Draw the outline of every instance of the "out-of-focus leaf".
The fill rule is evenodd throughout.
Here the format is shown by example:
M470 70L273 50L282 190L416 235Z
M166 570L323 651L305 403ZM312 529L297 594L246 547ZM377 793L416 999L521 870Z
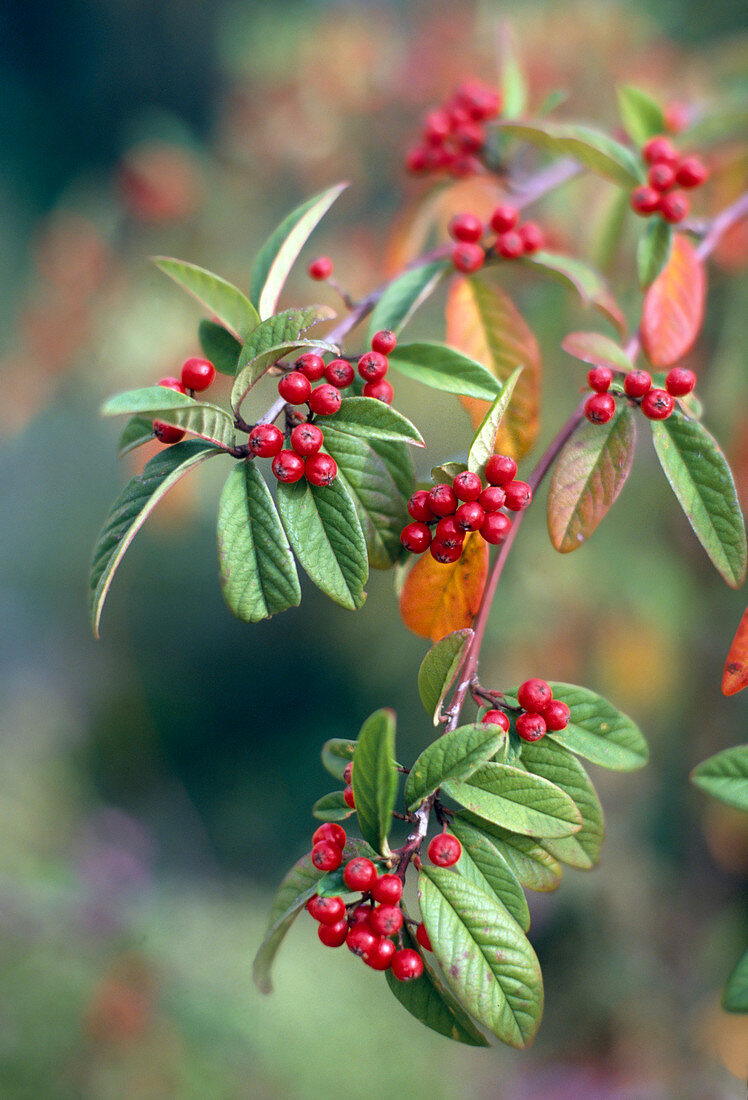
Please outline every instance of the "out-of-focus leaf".
M461 727L443 734L422 752L413 765L407 777L404 792L406 804L409 810L413 810L448 780L466 780L483 764L490 760L499 750L506 734L499 726L473 725Z
M427 713L433 717L434 726L438 724L439 714L444 697L454 681L466 653L466 648L473 637L473 631L469 629L462 629L449 634L431 648L422 661L418 675L418 687L420 696Z
M373 398L361 396L343 398L339 411L324 419L325 428L332 428L340 432L368 439L388 440L407 443L417 446L424 446L423 438L417 428L404 416L383 402Z
M509 407L523 368L519 367L505 382L499 394L489 408L477 431L469 449L468 458L468 469L473 472L478 473L481 478L485 478L485 467L488 460L495 452L497 439L500 431L502 422Z
M695 767L691 774L692 782L713 797L748 814L748 744L741 744L726 749L714 755Z
M627 372L633 370L633 365L630 359L621 347L608 337L602 334L591 332L575 332L567 335L563 340L561 346L567 353L584 362L597 366L605 366L615 371L622 371Z
M724 990L722 998L722 1006L726 1011L734 1013L748 1013L748 950L745 950L731 974Z
M378 331L388 329L398 333L403 329L416 311L428 298L433 292L450 266L449 261L439 260L409 268L401 275L389 283L371 314L368 329L368 340Z
M640 329L642 346L650 361L655 367L666 368L680 360L694 343L703 323L706 283L705 271L689 238L675 233L666 265L649 289L644 299Z
M632 151L605 134L585 126L545 121L542 125L527 123L498 123L499 127L504 131L550 152L571 157L593 172L622 186L631 189L643 181L643 167Z
M639 284L642 289L647 289L653 283L663 270L668 261L671 251L673 236L672 226L661 217L653 217L648 220L639 239L637 250L637 264Z
M488 545L476 531L467 535L462 555L454 564L437 563L428 552L419 559L406 578L400 596L400 611L406 626L415 633L436 642L451 632L471 626L478 609L486 581L488 565Z
M500 64L502 101L501 117L507 119L514 119L521 118L527 110L528 100L528 92L526 79L519 59L514 38L508 26L502 26L500 30L499 49L499 60Z
M154 439L153 418L138 415L131 418L123 430L119 440L118 455L121 457L142 445Z
M625 333L626 327L625 318L603 278L592 268L578 259L561 254L540 251L524 257L523 263L542 268L558 281L572 287L579 295L584 305L594 307L614 325L620 333Z
M395 737L396 719L393 710L383 708L371 715L362 726L356 744L352 782L357 816L363 837L376 851L388 856L387 838L392 825L392 812L397 794L398 774L395 764Z
M477 770L464 782L449 780L444 782L443 790L462 806L485 820L514 832L539 838L568 836L580 830L582 823L581 815L570 797L552 783L516 767L495 763L487 763Z
M616 88L620 116L625 130L635 144L642 145L650 138L664 133L665 123L662 109L653 98L637 87L630 85L621 85Z
M353 760L356 742L349 739L333 738L324 743L321 753L322 762L327 771L342 782L346 765Z
M742 617L726 659L721 686L724 695L729 696L734 694L748 686L748 608Z
M492 401L502 388L495 377L481 364L445 345L436 343L418 343L398 346L389 356L390 365L404 375L441 391Z
M268 318L257 327L243 346L236 369L236 375L231 394L231 404L235 411L239 409L248 392L271 365L278 360L303 348L320 348L335 354L339 351L336 346L325 342L302 339L302 334L321 321L328 320L335 316L334 312L326 306L311 306L296 310L288 310Z
M315 818L327 822L336 822L344 820L351 816L354 812L344 801L343 791L334 791L318 799L312 807L312 813Z
M180 285L203 305L239 339L245 340L251 331L259 324L260 318L250 300L237 288L222 278L196 265L167 257L157 256L152 259L156 266Z
M216 371L234 377L243 344L224 327L212 321L204 319L198 325L198 335L203 353L214 364Z

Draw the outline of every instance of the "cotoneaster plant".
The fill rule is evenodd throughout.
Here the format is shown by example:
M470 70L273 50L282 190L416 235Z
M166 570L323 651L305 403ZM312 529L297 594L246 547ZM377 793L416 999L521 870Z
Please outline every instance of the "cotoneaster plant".
M215 458L229 468L218 506L218 557L224 598L235 615L251 624L300 604L298 565L331 600L352 611L362 606L369 569L395 568L403 622L433 643L416 674L420 698L438 734L408 766L398 761L395 714L384 705L365 721L357 736L325 743L321 761L340 785L312 808L322 823L280 887L253 970L260 989L270 991L273 959L295 917L306 908L325 948L347 948L373 970L381 970L398 1001L425 1025L459 1042L486 1046L485 1030L517 1048L531 1043L543 1011L543 981L530 938L526 890L554 890L564 865L589 870L599 861L604 813L581 759L626 772L647 763L647 744L633 720L587 687L545 681L531 668L520 686L480 681L481 646L498 583L523 519L548 477L548 531L559 552L573 552L591 536L621 492L634 460L637 430L649 426L663 471L711 561L730 586L742 585L746 569L745 529L731 473L720 447L704 426L693 373L680 364L704 321L705 263L724 233L748 212L746 195L711 219L689 222L680 189L696 191L709 172L692 148L674 149L661 108L636 88L619 90L625 141L589 127L548 120L548 104L533 118L515 83L503 91L470 81L426 118L420 143L406 155L410 172L435 179L496 174L504 195L486 221L469 209L454 215L446 239L358 302L341 290L345 313L321 335L311 330L334 319L329 307L307 304L277 312L280 291L309 236L345 187L341 184L304 203L278 227L256 257L247 293L193 263L160 257L155 264L200 302L208 316L198 324L199 357L188 358L179 375L107 400L103 413L129 417L121 438L122 454L157 436L165 448L122 490L94 547L90 619L97 634L103 604L122 555L159 500L190 469ZM638 246L641 309L630 325L600 274L580 258L546 248L542 219L525 221L526 208L584 173L599 176L619 189L623 204L648 217ZM558 277L604 318L609 330L559 333L560 346L587 369L588 392L532 468L519 470L537 434L540 362L537 341L504 288L519 270L526 277ZM473 417L475 433L466 453L455 461L447 425L428 477L411 462L425 446L417 425L396 410L391 376L398 373L456 397ZM445 342L407 342L402 335L418 306L448 280ZM229 407L201 400L217 373L232 379ZM307 264L308 276L337 288L332 258L321 256ZM538 147L550 160L520 178L515 162L527 163L527 145ZM258 398L264 376L276 379L271 404ZM708 787L706 765L695 779Z

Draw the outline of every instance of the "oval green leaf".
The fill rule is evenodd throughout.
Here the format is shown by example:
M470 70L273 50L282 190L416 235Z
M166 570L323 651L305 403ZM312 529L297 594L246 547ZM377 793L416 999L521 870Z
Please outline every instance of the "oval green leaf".
M632 151L610 137L589 127L564 123L544 122L542 126L528 123L512 123L497 124L503 131L551 152L571 157L593 172L629 189L642 182L644 176L643 167Z
M356 741L347 739L331 738L323 746L321 752L322 764L329 773L342 782L346 765L353 759Z
M203 305L239 339L245 340L251 331L259 324L260 318L250 300L232 284L218 276L196 265L167 257L158 256L153 258L153 263Z
M514 389L522 371L522 367L517 367L501 388L500 392L488 410L475 435L470 447L468 455L468 469L484 477L486 463L495 450L496 438L503 417L510 403Z
M134 416L126 425L121 434L118 447L118 456L122 457L142 445L154 439L153 418L142 416Z
M493 375L479 362L443 344L432 342L399 345L388 357L390 366L406 376L441 391L491 401L501 392L501 385Z
M552 782L572 798L582 817L582 828L572 836L555 840L543 839L543 846L554 856L563 862L580 869L589 869L597 864L604 835L604 823L602 807L591 780L582 766L570 752L546 737L535 743L523 743L521 759L524 766L533 773Z
M660 217L651 217L646 225L639 239L637 250L637 266L640 289L647 289L655 280L668 262L672 245L673 235L672 226Z
M393 408L376 399L363 396L344 398L337 413L325 418L325 430L329 427L343 433L369 439L397 441L420 446L425 445L421 434L413 424Z
M622 371L627 372L634 369L632 361L623 349L607 336L593 332L575 332L567 335L563 340L561 346L567 353L584 362L597 366L605 366L615 371Z
M486 820L514 832L540 838L568 836L580 830L582 823L581 816L571 798L552 783L512 766L496 763L484 764L471 776L469 782L449 781L443 784L444 791L462 806Z
M203 318L198 325L198 336L204 355L214 364L216 371L233 377L235 375L242 345L224 326Z
M540 251L524 258L523 262L546 270L552 277L576 290L583 304L595 308L604 316L621 332L625 332L626 326L625 318L602 277L592 268L578 259L560 254Z
M407 777L404 794L408 809L413 810L427 797L448 781L465 780L499 751L505 736L499 726L469 725L443 734L422 752L413 765Z
M335 822L347 819L355 812L345 803L342 791L336 791L321 797L314 803L311 814L317 819L328 822Z
M430 296L450 266L449 261L439 260L408 269L387 285L371 315L368 328L368 340L379 330L389 330L399 333L416 311Z
M361 728L356 744L352 781L357 815L363 837L376 850L388 856L387 837L391 828L398 783L398 773L395 763L395 735L396 719L393 711L383 708L370 716Z
M635 144L641 146L650 138L665 133L665 123L662 109L656 101L642 90L632 85L621 85L616 88L619 112L625 130Z
M726 749L712 756L692 770L691 779L694 784L715 798L748 814L748 744L741 744Z
M458 811L452 824L464 821L477 831L487 836L507 862L522 886L540 892L547 892L556 889L561 881L562 871L560 863L534 839L511 832L484 820L477 816L466 811Z
M518 879L506 859L488 836L458 817L450 823L450 830L461 842L463 851L459 861L455 866L456 870L475 886L487 893L495 895L523 930L527 931L530 925L530 915L526 898Z
M434 725L438 724L442 701L455 680L466 653L466 648L473 637L473 629L466 628L447 635L429 650L421 664L418 675L418 687L421 700L428 714L432 716Z

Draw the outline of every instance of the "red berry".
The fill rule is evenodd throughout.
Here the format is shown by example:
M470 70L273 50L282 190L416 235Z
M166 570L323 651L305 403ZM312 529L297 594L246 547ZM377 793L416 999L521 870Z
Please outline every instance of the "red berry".
M507 204L505 205L500 205L494 209L490 220L491 228L498 234L506 233L514 229L518 224L520 216L520 211L515 207Z
M673 412L675 405L674 398L665 390L658 388L653 388L643 398L641 404L642 411L647 418L654 420L663 420L668 418Z
M414 520L426 522L435 518L429 502L430 498L429 490L417 490L408 501L407 508L408 513Z
M351 783L353 766L353 762L349 761L345 766L343 773L343 780L347 785Z
M295 369L301 373L311 382L315 382L322 378L325 370L325 365L324 360L321 356L314 353L307 353L298 358L294 365Z
M485 142L485 131L482 125L476 122L464 122L455 130L454 139L462 151L466 153L476 153L482 148Z
M308 264L308 273L311 278L318 281L323 281L330 277L333 271L333 262L328 256L320 256Z
M325 841L336 845L342 849L345 845L347 840L347 836L343 827L336 823L332 822L326 822L316 829L312 837L313 845Z
M296 426L291 432L290 441L294 452L302 457L307 457L316 453L324 441L324 434L316 424L304 423Z
M454 245L451 255L453 264L456 270L462 273L469 274L479 270L485 261L485 251L480 245L467 242L459 242Z
M478 502L485 512L494 512L504 506L505 500L505 492L501 487L495 486L492 486L482 491L478 498Z
M436 539L432 541L429 551L433 559L442 564L452 564L458 560L462 553L462 544L455 546L448 546Z
M454 514L458 505L458 499L451 485L445 483L441 483L434 486L429 493L429 504L435 516L446 517Z
M688 127L691 117L691 113L688 104L676 101L672 101L665 106L664 113L664 118L665 128L671 133L676 134L680 133Z
M355 857L346 863L343 873L344 882L350 890L363 893L369 891L378 877L376 865L370 860L364 857Z
M546 732L546 724L542 715L535 713L523 713L518 716L515 724L517 733L521 739L529 742L533 742L538 740L544 736Z
M333 925L345 918L346 907L342 898L338 896L334 897L322 897L314 896L307 905L307 909L313 918L322 924Z
M184 394L186 392L185 387L181 381L175 377L169 376L159 380L157 384L159 386L171 389Z
M490 725L495 724L501 727L505 732L509 732L510 724L509 719L503 711L496 709L490 709L482 718L482 724Z
M559 700L553 700L546 708L543 712L543 717L548 731L558 731L567 727L570 716L570 710L566 703Z
M433 949L425 926L422 922L417 925L415 936L417 942L426 950L433 951Z
M381 330L374 334L371 340L371 346L372 350L386 356L394 350L397 344L397 335L391 330Z
M355 809L355 802L353 790L352 786L350 784L345 787L343 794L344 800L347 806L352 809Z
M283 433L277 426L269 424L260 424L252 429L248 437L248 446L250 451L258 457L273 457L281 452L283 445Z
M403 887L403 882L396 874L384 874L377 879L372 888L371 892L375 901L384 905L394 905L399 902L402 895Z
M699 158L693 156L684 158L678 166L675 178L676 183L682 187L687 188L692 188L700 186L705 182L709 174L708 170L704 164Z
M652 165L648 173L648 181L650 186L656 191L661 193L667 191L674 185L676 177L674 167L666 163L659 162Z
M457 508L454 518L457 526L465 531L474 531L480 529L485 519L485 513L483 509L476 501L464 503Z
M504 258L511 259L516 259L523 255L524 251L524 245L521 237L519 233L512 231L500 235L497 239L495 247L497 253Z
M485 541L492 545L498 545L504 542L512 526L511 519L502 512L497 511L487 513L480 529L480 534Z
M623 386L625 392L629 397L636 398L641 398L651 389L652 383L651 377L647 371L637 369L629 372L625 376Z
M409 981L419 978L423 972L423 962L418 953L412 949L407 948L395 952L391 965L392 972L395 978L400 981Z
M648 215L655 212L659 208L660 198L660 193L650 186L642 185L633 190L630 197L630 205L634 212L641 215Z
M368 919L372 911L372 906L365 904L360 904L353 909L350 915L350 924L363 923L361 922L368 924Z
M369 924L372 930L383 936L391 936L398 932L402 926L403 922L403 915L401 910L398 906L385 904L376 907L369 918Z
M355 377L355 372L353 367L347 360L341 359L333 359L327 366L324 373L327 381L338 388L343 389L351 385Z
M515 478L517 471L517 464L512 458L498 454L490 456L486 464L486 478L489 484L493 486L504 486Z
M301 404L308 401L311 391L311 384L308 378L299 371L291 371L278 382L278 392L285 401L293 405Z
M364 386L362 392L364 396L381 401L389 406L392 402L394 394L393 386L385 379L381 379L376 382L367 382Z
M434 541L446 548L451 548L462 547L465 536L465 532L457 523L455 516L449 516L441 519L437 525L434 532Z
M430 546L432 539L431 530L424 522L414 522L409 524L402 530L400 538L403 546L412 553L420 554L426 550Z
M326 872L333 870L340 866L342 859L342 850L336 845L326 841L315 845L312 850L311 855L311 861L318 870Z
M615 399L611 394L605 393L595 393L586 400L584 407L584 414L591 423L601 425L610 421L615 414L616 410L616 404Z
M348 924L346 920L342 920L332 925L319 924L318 932L318 936L321 942L326 946L335 948L341 946L346 942L349 932Z
M613 380L613 373L611 369L605 366L594 366L589 371L587 377L588 384L591 389L599 394L607 392Z
M419 175L427 172L429 168L427 150L421 146L415 146L406 153L405 164L406 169L410 174Z
M454 216L449 222L448 231L450 235L454 240L463 242L476 243L480 240L483 234L483 224L479 218L470 213L462 213Z
M342 400L339 390L334 386L326 382L314 389L308 399L308 403L311 410L318 415L323 416L332 415L339 410Z
M476 501L480 495L483 487L480 477L475 473L468 471L464 471L456 475L452 483L452 487L456 496L460 501L467 502Z
M459 860L462 853L462 847L459 840L451 834L444 832L433 838L428 846L427 852L429 860L436 865L442 867L451 867Z
M677 224L684 220L690 211L689 202L685 195L678 191L672 191L662 197L660 204L660 213L663 219L671 224Z
M306 458L304 471L307 481L314 486L323 487L331 485L338 473L337 463L330 455L323 453L315 453Z
M206 359L193 357L186 359L181 368L181 380L186 389L197 391L202 391L208 388L214 380L216 372L213 363Z
M646 142L642 149L642 155L645 162L651 165L658 163L664 163L670 165L675 165L678 161L678 154L671 142L667 137L661 135L652 138Z
M528 222L517 227L517 232L522 241L525 254L532 254L543 248L545 241L544 235L538 224L534 222Z
M537 713L543 712L553 699L551 688L545 680L537 678L531 678L521 684L517 693L519 705L526 711Z
M696 384L696 376L692 371L686 368L678 367L674 367L668 373L665 380L666 388L669 394L675 397L685 396L693 390Z
M159 420L153 420L153 429L157 439L164 444L173 444L182 440L185 434L185 430L165 423Z
M384 936L379 936L374 945L372 950L367 952L363 958L364 962L371 968L377 971L383 971L390 968L392 959L396 952L396 947L392 940L388 939Z
M298 482L304 475L304 459L291 450L281 450L274 458L272 464L272 470L278 481L288 484Z
M364 922L358 922L348 931L347 940L347 946L352 952L365 960L369 954L375 947L378 937Z
M528 484L520 480L513 480L504 487L506 496L505 503L506 508L512 511L520 511L528 507L532 500L532 489Z
M386 356L376 351L371 351L366 353L359 358L357 366L359 375L367 382L376 382L383 378L387 372L389 363Z
M425 139L434 144L441 144L449 135L451 131L451 126L449 118L444 110L437 109L428 113L424 121L423 131Z

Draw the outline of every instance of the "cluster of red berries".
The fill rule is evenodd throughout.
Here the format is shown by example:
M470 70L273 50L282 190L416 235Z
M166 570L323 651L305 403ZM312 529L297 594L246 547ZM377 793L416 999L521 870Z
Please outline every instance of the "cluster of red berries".
M471 213L458 214L451 219L448 230L455 243L452 249L452 262L457 270L464 273L473 273L483 265L487 257L496 256L506 259L517 259L524 255L535 253L544 246L544 238L541 228L534 222L520 223L520 211L512 205L502 204L495 208L489 221L489 228L498 234L493 245L485 246L479 243L488 230L477 216Z
M486 465L487 488L476 473L464 471L456 475L451 484L442 483L429 490L417 490L409 500L407 510L414 522L408 524L401 533L401 542L408 551L419 554L428 549L435 560L441 563L454 563L461 557L466 533L478 530L486 542L497 545L505 541L511 527L511 519L501 510L522 511L532 501L532 490L528 484L515 478L517 471L516 461L507 456L496 454L490 457Z
M496 90L477 81L462 83L445 103L427 114L421 132L420 142L407 152L405 164L410 174L421 175L432 172L442 172L460 178L476 174L483 169L479 156L486 142L486 122L498 116L502 106L501 96Z
M708 169L697 156L681 157L668 138L664 136L655 136L643 146L642 153L644 160L649 166L647 184L639 186L632 191L630 201L632 209L642 217L658 213L667 223L676 224L684 220L689 211L688 199L679 188L692 189L701 186L708 178Z
M670 417L675 407L675 398L687 396L694 389L696 382L695 374L687 368L675 367L668 372L665 381L665 389L653 386L651 376L647 371L639 369L627 372L623 378L623 394L634 402L639 404L644 415L650 420L664 420ZM595 366L588 373L587 380L590 387L594 392L585 403L584 409L586 418L594 424L604 424L610 421L616 412L616 402L614 393L608 392L614 379L614 372L606 366Z
M171 376L163 378L156 384L184 394L204 391L211 385L215 378L216 371L213 363L206 359L196 357L192 357L185 360L182 366L179 378ZM158 440L164 444L173 444L182 440L185 434L183 429L165 423L159 420L154 420L153 425L154 432Z
M543 737L547 731L558 731L567 727L570 716L570 709L563 701L553 699L552 689L546 681L535 677L522 683L517 692L518 702L523 711L515 719L515 726L518 736L525 741L534 742ZM503 710L491 709L482 717L482 724L498 724L505 732L509 732L510 722Z

